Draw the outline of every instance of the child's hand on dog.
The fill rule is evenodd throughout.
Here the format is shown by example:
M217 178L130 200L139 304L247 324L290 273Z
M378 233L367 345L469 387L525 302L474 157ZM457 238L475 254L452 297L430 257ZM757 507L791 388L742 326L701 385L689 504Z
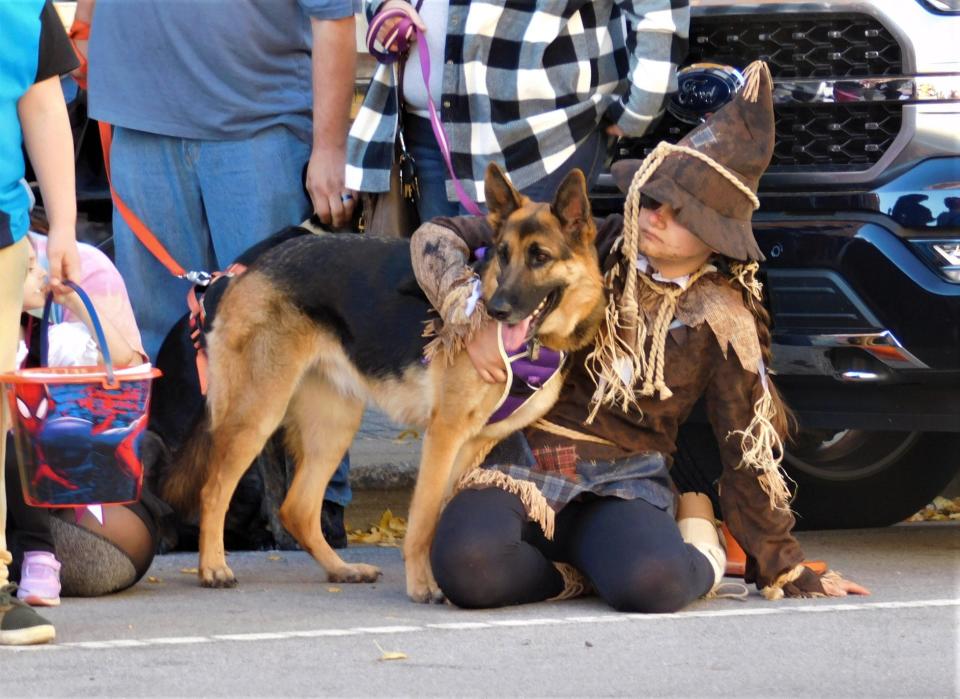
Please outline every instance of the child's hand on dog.
M492 320L487 320L466 344L466 350L474 366L484 381L490 383L503 383L507 380L506 368L499 350L498 334L499 330L498 323Z

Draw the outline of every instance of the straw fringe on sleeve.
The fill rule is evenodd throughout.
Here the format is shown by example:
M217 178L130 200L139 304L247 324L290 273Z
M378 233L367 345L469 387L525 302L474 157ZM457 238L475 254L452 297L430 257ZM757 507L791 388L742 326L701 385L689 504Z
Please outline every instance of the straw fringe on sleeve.
M469 302L474 295L479 278L467 263L469 259L469 249L465 242L451 230L443 226L429 222L422 225L411 238L411 261L417 282L440 317L426 321L423 336L432 338L423 351L427 361L451 362L478 329L489 317L483 304L477 300L471 313Z

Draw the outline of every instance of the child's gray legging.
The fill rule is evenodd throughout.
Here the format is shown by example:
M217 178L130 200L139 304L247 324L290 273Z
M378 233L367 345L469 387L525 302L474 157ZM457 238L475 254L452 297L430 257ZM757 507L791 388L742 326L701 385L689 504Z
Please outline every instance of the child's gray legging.
M617 610L636 612L675 612L710 591L714 581L711 565L701 553L683 541L672 515L640 499L626 500L614 497L595 497L570 503L557 514L554 539L548 542L537 523L528 521L520 497L493 486L482 490L468 489L457 494L443 511L431 552L432 571L443 594L455 605L468 608L487 608L542 601L558 595L563 588L563 578L551 561L569 562L587 576L601 598Z
M141 502L106 508L102 526L86 514L78 524L72 510L54 511L31 507L24 501L12 445L8 444L6 459L6 492L8 503L8 534L14 562L12 579L19 579L19 564L25 551L52 551L61 563L60 579L64 596L96 596L116 592L130 587L142 577L151 564L156 549L158 522L165 506L146 491Z

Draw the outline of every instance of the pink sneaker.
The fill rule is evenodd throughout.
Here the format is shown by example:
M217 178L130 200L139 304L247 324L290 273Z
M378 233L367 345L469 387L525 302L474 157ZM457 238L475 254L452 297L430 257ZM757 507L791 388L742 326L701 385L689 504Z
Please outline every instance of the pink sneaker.
M52 553L40 551L26 551L24 557L21 572L21 578L17 591L17 597L26 603L33 606L59 606L61 587L59 577L61 564Z

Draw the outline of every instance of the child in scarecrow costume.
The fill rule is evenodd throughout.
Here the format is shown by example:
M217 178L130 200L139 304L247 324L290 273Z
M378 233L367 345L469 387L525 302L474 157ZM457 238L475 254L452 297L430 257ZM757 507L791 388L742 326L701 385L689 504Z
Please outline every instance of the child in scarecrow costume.
M608 299L601 329L592 345L568 358L569 370L558 402L545 418L496 446L481 467L464 475L439 522L431 556L434 576L447 599L462 607L492 607L574 596L591 588L617 610L671 612L717 590L724 573L725 557L709 499L700 493L677 496L668 473L678 428L702 396L724 463L719 489L723 518L747 554L746 581L754 583L768 599L868 592L832 572L820 576L802 564L804 556L791 532L795 522L780 460L789 416L769 376L770 334L756 270L761 254L750 227L758 183L773 154L772 79L765 64L757 61L745 70L746 84L735 99L675 145L662 143L643 161L620 161L613 174L626 196L625 214L592 221ZM443 360L444 351L465 346L483 376L503 377L496 337L500 330L477 303L470 251L491 244L496 220L462 217L426 222L412 238L412 253L417 280L439 313L432 361ZM518 209L523 200L513 191Z

